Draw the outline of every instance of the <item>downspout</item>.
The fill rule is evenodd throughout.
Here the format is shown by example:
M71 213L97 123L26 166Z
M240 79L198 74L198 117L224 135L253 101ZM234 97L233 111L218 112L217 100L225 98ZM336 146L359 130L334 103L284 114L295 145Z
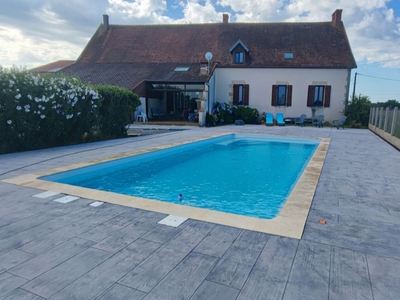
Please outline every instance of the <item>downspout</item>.
M347 110L350 90L351 74L351 69L348 69L347 83L345 99L345 111L343 112L344 114Z

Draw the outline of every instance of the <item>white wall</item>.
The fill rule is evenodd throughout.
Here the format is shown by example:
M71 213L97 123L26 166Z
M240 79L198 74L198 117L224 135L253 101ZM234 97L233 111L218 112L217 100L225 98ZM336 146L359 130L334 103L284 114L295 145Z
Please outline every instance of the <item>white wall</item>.
M316 115L322 114L325 115L325 120L330 122L339 118L343 112L345 105L345 101L347 94L348 75L349 73L347 69L292 69L285 68L272 69L247 69L217 68L214 75L216 88L215 95L215 101L228 103L232 101L232 88L233 84L249 84L249 107L256 108L261 112L270 112L274 114L277 112L283 112L285 117L297 117L305 113L309 118L312 115L311 108L307 106L308 85L331 85L331 96L330 107L322 107L317 110ZM271 107L272 86L276 84L289 85L293 86L291 107Z

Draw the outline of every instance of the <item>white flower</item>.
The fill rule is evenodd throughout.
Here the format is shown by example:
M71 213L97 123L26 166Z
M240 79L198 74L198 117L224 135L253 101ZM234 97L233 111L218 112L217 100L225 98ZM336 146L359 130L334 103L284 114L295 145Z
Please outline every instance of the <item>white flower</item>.
M32 96L29 94L26 96L31 100L32 100Z
M21 98L21 94L17 94L15 97L16 99L20 99Z
M16 108L17 110L21 110L23 108L21 106L17 106Z
M40 115L41 119L44 119L45 117L45 115Z
M12 121L11 120L7 120L7 122L10 126L12 123Z
M82 113L80 112L78 112L77 115L78 116Z
M66 115L66 119L71 119L73 116L73 114L69 114L71 115Z

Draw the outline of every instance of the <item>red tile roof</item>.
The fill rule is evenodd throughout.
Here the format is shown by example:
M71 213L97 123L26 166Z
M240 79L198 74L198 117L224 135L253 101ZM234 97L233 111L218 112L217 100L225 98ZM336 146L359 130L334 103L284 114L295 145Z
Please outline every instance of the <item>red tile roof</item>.
M200 71L200 65L206 63L205 53L209 51L213 54L212 63L218 67L234 67L232 53L228 50L240 40L249 50L244 67L253 68L267 67L274 68L284 67L297 68L355 68L356 64L342 21L335 25L331 22L303 23L228 23L206 24L162 25L109 25L107 30L101 25L93 36L75 64L65 69L86 80L96 83L104 83L120 85L131 89L144 80L175 81L205 81L208 77ZM190 72L172 72L177 65L191 65ZM284 60L284 52L293 52L293 59Z
M232 66L232 55L228 50L240 39L249 49L249 53L251 58L249 67L316 67L355 68L356 64L342 23L335 27L331 22L320 22L318 23L234 23L174 25L133 25L129 26L115 25L110 25L108 30L104 30L101 25L79 58L78 63L127 63L160 62L193 63L205 61L204 54L209 50L213 55L213 61L225 66ZM294 60L283 60L283 53L288 51L294 54Z

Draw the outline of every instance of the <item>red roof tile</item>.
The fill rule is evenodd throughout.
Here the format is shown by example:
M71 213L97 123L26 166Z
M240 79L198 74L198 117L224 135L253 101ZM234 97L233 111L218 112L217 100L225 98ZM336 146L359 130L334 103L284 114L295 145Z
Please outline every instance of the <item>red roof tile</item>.
M113 84L132 89L144 80L151 81L168 81L172 82L193 81L207 81L207 72L201 72L201 66L207 63L204 54L209 51L213 54L213 67L239 67L233 63L233 55L229 50L240 40L249 50L243 67L254 68L266 67L275 68L356 68L356 63L343 24L340 20L336 26L331 22L305 23L229 23L207 24L163 25L109 25L107 30L101 25L93 36L75 64L64 70L79 76L83 80L98 84ZM174 72L175 67L179 65L186 65L190 66L189 72ZM293 59L284 59L284 52L293 52Z
M218 62L220 66L231 66L233 59L229 49L240 39L249 49L250 58L248 67L305 67L354 68L356 65L346 34L343 24L335 26L330 22L321 22L317 23L249 23L166 25L134 25L130 26L110 25L108 30L104 30L101 25L77 61L83 63L130 63L157 62L196 63L205 61L204 54L208 51L212 52L214 62ZM284 60L283 54L288 51L294 54L294 60Z

